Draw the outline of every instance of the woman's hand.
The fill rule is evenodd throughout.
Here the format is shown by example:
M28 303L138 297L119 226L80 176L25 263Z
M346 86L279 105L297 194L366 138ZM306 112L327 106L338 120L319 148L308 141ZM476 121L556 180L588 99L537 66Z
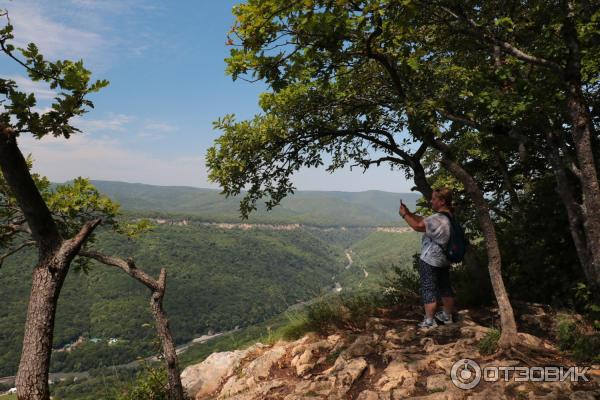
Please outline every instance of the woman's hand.
M403 218L409 211L406 205L401 201L400 202L399 215Z

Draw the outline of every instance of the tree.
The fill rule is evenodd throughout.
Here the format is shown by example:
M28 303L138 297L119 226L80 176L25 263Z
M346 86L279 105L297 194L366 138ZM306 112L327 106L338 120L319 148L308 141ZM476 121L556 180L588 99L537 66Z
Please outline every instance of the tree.
M169 398L173 400L182 400L185 398L178 365L176 351L172 334L169 327L169 323L167 315L163 308L162 304L166 288L166 269L162 267L158 280L154 279L142 270L139 269L131 259L125 260L115 257L107 256L95 250L80 251L81 256L90 258L107 265L117 267L150 289L152 293L151 296L150 305L155 322L157 333L163 347L162 351L166 365L168 380Z
M25 49L16 49L10 42L13 37L10 22L0 32L0 47L4 53L24 67L32 80L48 82L52 88L61 90L48 112L41 114L35 110L36 100L34 95L20 92L13 80L0 79L0 92L5 98L3 102L4 109L0 116L0 243L9 250L0 255L0 264L7 257L29 246L38 245L38 263L33 271L31 292L23 341L23 349L16 380L18 399L49 399L48 376L56 308L61 289L72 262L82 249L93 240L93 232L101 222L119 232L133 235L148 228L146 223L120 225L116 219L118 205L100 194L87 180L79 178L72 183L51 189L48 179L30 173L31 161L24 159L16 140L23 133L30 133L39 139L48 134L67 138L78 130L68 123L73 116L81 115L94 105L85 96L106 86L108 81L90 82L91 73L79 62L63 61L47 62L33 43ZM157 330L162 341L169 374L169 388L173 399L183 399L183 390L180 381L174 343L162 305L162 300L166 287L166 271L162 269L158 282L129 262L124 268L129 274L153 290L151 306L156 322ZM101 260L113 265L122 266L104 256ZM16 56L15 51L19 52L23 58ZM98 258L98 253L88 253ZM8 18L7 11L2 14Z
M569 216L569 226L581 265L590 286L600 286L598 263L599 194L597 173L598 77L599 66L597 56L600 32L598 28L599 6L597 2L576 3L566 0L553 5L545 2L522 3L518 2L487 2L483 5L473 2L441 2L415 2L421 12L429 14L431 23L444 39L437 49L429 47L433 60L444 60L456 70L464 68L462 77L452 74L457 80L446 86L455 89L455 95L435 96L443 101L446 108L451 104L452 113L442 113L446 119L496 136L503 135L517 143L521 156L536 146L542 151L545 167L555 172L557 189ZM516 191L509 189L514 200L518 200ZM479 80L483 75L487 78L486 83Z
M17 144L18 135L28 131L38 138L51 134L68 138L76 129L67 122L74 116L84 114L85 108L93 105L85 96L107 85L106 81L90 82L90 72L85 69L82 62L59 61L54 64L45 60L33 43L25 49L16 49L10 42L13 37L10 22L0 32L0 46L5 54L14 59L26 68L31 79L48 81L52 88L61 90L49 112L42 114L32 110L36 105L35 95L20 92L12 80L0 79L0 92L5 98L4 109L0 117L0 167L6 183L23 213L24 220L39 250L38 263L33 271L31 295L28 308L21 360L16 380L19 399L49 399L48 384L48 372L57 299L72 260L88 238L102 220L96 219L86 223L72 236L65 239L36 186L25 160ZM18 59L14 52L19 51L24 59Z
M324 165L323 152L332 155L328 170L333 171L349 163L366 168L386 162L415 180L417 188L427 197L429 186L420 160L427 152L437 152L443 163L463 184L468 195L472 197L488 249L488 264L503 323L501 347L509 347L517 340L516 325L500 273L501 262L492 219L483 192L471 174L458 161L452 138L431 112L429 103L419 94L429 77L419 72L418 64L428 53L421 46L427 35L422 26L415 26L415 13L399 2L381 1L356 2L350 1L313 1L293 4L267 0L247 2L234 9L237 20L232 32L239 40L239 49L234 47L228 60L228 71L236 78L249 74L254 79L264 79L273 90L261 96L261 106L265 114L237 124L231 115L216 122L216 127L225 131L206 155L211 179L220 183L227 195L235 195L248 185L248 191L240 206L243 214L253 210L257 199L268 196L267 206L272 207L294 190L289 177L302 166Z

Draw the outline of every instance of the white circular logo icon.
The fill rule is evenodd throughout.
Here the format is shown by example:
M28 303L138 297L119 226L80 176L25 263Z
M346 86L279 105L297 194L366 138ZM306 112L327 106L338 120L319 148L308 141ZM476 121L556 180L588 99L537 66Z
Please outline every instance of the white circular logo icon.
M470 359L462 359L453 364L451 371L451 378L454 385L459 388L465 390L474 388L481 381L481 369L477 362Z

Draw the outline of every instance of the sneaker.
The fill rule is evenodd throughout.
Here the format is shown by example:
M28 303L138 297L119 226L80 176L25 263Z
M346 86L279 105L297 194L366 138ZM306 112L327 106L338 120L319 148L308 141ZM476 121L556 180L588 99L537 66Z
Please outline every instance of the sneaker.
M446 325L448 324L452 324L454 322L453 319L452 314L448 315L443 311L438 311L435 315L435 317L434 318L439 321Z
M426 317L424 320L420 323L418 325L419 328L433 328L438 326L438 325L435 320L436 319L431 319L429 322Z

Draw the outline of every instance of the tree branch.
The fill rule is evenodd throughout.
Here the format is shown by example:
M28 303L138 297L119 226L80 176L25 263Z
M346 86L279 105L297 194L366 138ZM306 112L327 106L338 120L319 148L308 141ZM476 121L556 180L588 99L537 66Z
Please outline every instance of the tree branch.
M4 260L10 256L18 252L24 248L37 244L36 243L35 241L27 241L23 243L17 246L16 246L0 256L0 267L2 267Z
M368 169L370 165L376 164L379 168L381 162L387 161L391 163L394 163L410 167L409 163L402 159L394 157L386 156L387 157L382 157L378 159L372 160L366 159L360 160L358 164L351 165L350 168L360 166L364 168L364 173Z
M31 231L26 225L25 221L22 222L10 223L1 226L1 228L6 231L0 235L0 239L9 238L18 234L23 233L31 235Z
M63 80L56 76L52 76L44 73L31 67L25 62L20 59L14 55L12 51L7 48L6 41L10 38L6 37L2 37L0 40L0 48L4 53L23 67L28 71L41 75L45 79L54 81L63 84L64 80ZM12 24L11 23L7 10L0 15L0 17L5 16L8 22L7 26Z
M413 157L415 161L420 161L429 146L429 144L425 142L423 142L415 153Z
M515 57L520 60L530 64L542 66L550 69L561 74L563 73L562 67L557 63L546 59L542 57L535 56L527 53L516 46L508 42L498 38L497 36L481 28L473 19L468 17L462 10L452 10L449 8L444 6L440 6L441 9L456 19L465 23L471 28L468 32L473 36L488 43L499 47L504 52Z
M466 117L458 115L456 115L446 110L441 109L437 109L438 113L443 117L454 122L460 123L465 125L476 129L480 129L481 125L474 121Z
M28 165L17 144L16 137L10 128L2 124L0 128L0 168L5 178L7 183L26 219L34 240L39 243L42 249L53 248L59 245L62 240L57 226L46 204L41 196L29 171Z
M146 286L152 291L160 291L161 288L159 280L158 282L153 278L142 270L138 269L132 259L125 260L117 257L108 256L94 250L84 250L79 252L79 256L90 258L106 265L117 267Z
M176 350L172 334L170 330L168 318L162 306L166 285L166 269L162 268L160 272L158 280L156 280L142 270L138 269L131 258L126 260L116 257L107 256L97 251L90 250L80 252L80 256L91 258L106 265L117 267L150 289L152 293L150 301L150 305L155 322L158 335L161 341L167 369L170 395L168 399L179 400L184 400L185 397L182 385L177 361Z
M97 219L86 223L75 236L70 239L65 241L61 247L61 252L64 252L70 256L74 256L79 252L83 245L85 241L94 230L102 221L101 219Z
M365 43L366 45L366 53L367 57L377 61L384 67L389 74L396 89L401 99L405 99L406 96L400 76L389 57L376 51L372 47L372 42L375 38L383 33L381 26L380 18L374 16L375 29L368 37Z

